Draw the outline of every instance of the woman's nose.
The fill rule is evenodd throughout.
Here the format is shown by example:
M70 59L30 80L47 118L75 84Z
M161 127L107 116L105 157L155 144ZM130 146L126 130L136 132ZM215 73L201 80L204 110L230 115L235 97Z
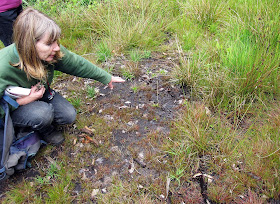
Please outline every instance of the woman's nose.
M54 45L53 50L55 51L59 51L60 49L60 48L57 42L54 42Z

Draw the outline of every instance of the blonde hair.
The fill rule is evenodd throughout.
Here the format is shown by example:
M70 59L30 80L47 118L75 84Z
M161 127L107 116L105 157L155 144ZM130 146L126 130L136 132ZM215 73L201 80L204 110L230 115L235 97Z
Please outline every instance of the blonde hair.
M51 43L59 40L61 33L60 27L56 24L54 20L49 17L41 12L32 8L26 8L17 18L14 24L14 32L13 37L19 56L19 63L13 65L17 66L26 73L28 79L33 78L40 80L46 80L47 76L47 71L45 67L44 63L39 57L38 53L36 49L36 43L43 38L45 34L49 34L49 42ZM60 59L63 55L59 50L55 55L53 63Z

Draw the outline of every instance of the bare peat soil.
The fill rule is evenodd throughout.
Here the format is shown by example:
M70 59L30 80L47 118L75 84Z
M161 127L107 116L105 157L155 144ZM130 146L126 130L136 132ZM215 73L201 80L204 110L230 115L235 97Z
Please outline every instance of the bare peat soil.
M105 89L104 85L87 79L82 79L71 76L65 76L58 78L53 86L54 89L64 96L67 97L75 95L83 97L78 117L89 118L94 114L105 121L107 127L111 128L111 136L104 138L96 133L90 134L91 129L98 129L94 123L89 122L91 125L89 129L78 128L75 124L65 129L66 133L70 135L70 142L66 143L59 147L56 147L50 156L55 159L55 156L60 154L61 151L68 151L69 156L74 156L78 148L82 149L87 145L84 137L81 141L81 135L87 135L93 139L89 141L91 148L99 148L106 143L106 147L94 154L89 151L84 151L83 158L74 158L84 162L85 166L79 166L76 170L77 174L80 179L73 181L76 185L71 195L78 197L84 190L81 183L85 180L92 183L94 187L99 189L104 194L108 192L108 187L112 185L113 177L117 177L128 182L139 182L139 188L143 188L158 183L159 191L163 193L154 195L159 202L171 203L171 200L175 203L191 201L197 203L203 203L202 189L198 181L195 186L185 186L184 192L166 192L166 181L164 181L167 175L165 164L169 156L160 150L162 143L169 135L172 122L180 111L184 100L190 100L190 96L187 89L181 87L177 84L170 81L173 62L168 58L156 58L145 59L140 62L132 63L121 58L117 58L109 62L106 66L113 66L116 71L115 75L122 75L122 67L134 66L138 71L133 78L128 80L124 83L116 84L113 90ZM40 167L34 164L33 167L22 172L18 172L5 182L0 185L0 199L4 197L6 192L12 189L15 185L23 179L31 182L35 176L39 175ZM95 99L90 101L86 100L87 95L85 90L88 85L97 87L99 91L96 95ZM42 154L35 159L48 163L48 160ZM68 147L69 144L76 147ZM94 202L94 197L90 200ZM45 151L43 147L41 151ZM71 160L69 164L71 167Z

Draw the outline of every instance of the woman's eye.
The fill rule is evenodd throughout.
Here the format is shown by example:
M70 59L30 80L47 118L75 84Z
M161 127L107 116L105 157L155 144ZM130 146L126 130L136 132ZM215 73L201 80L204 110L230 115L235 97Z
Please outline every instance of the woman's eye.
M52 46L53 42L51 41L47 42L46 43L47 46Z

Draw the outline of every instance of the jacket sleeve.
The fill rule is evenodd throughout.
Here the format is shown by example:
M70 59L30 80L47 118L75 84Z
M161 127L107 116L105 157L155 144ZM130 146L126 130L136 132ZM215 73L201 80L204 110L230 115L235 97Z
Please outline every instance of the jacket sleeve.
M61 60L59 60L55 67L55 69L65 73L84 78L90 78L98 81L104 84L108 84L111 80L111 75L104 70L98 67L84 58L72 52L68 51L65 47L61 46L60 45L61 50L64 55Z
M3 96L8 83L8 81L4 80L1 78L0 79L0 98L4 97ZM5 113L1 105L0 108L0 119L3 119L5 115ZM17 108L10 106L9 106L11 111L15 110Z

